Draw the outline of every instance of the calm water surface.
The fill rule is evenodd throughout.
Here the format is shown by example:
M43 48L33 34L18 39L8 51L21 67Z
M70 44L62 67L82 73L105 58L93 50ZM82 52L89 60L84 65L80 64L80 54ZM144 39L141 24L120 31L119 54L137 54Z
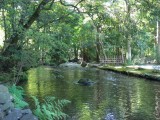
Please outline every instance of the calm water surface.
M110 112L115 116L116 120L160 120L160 82L151 81L123 75L111 72L96 69L82 68L83 69L77 68L58 68L44 67L40 67L35 69L31 69L28 74L29 79L27 83L23 84L22 86L26 92L28 101L32 108L33 100L29 96L35 96L40 99L41 103L46 96L54 96L60 99L68 99L72 103L65 108L65 112L70 116L67 120L103 120ZM82 86L75 83L82 78L87 78L91 79L96 82L93 86Z

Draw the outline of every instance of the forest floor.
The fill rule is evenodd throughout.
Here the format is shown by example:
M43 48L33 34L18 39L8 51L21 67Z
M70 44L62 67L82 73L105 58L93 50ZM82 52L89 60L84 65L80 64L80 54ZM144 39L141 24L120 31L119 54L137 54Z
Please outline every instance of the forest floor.
M105 65L98 68L100 68L100 69L113 71L116 72L128 75L135 76L148 79L151 80L156 80L160 81L160 65L139 65L123 66L111 66Z

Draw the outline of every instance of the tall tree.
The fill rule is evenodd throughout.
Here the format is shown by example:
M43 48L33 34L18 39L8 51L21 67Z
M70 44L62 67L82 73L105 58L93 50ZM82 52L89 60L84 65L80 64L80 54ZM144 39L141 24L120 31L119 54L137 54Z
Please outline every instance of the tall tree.
M155 52L156 60L159 65L160 61L160 35L159 37L160 33L160 26L159 28L160 21L159 23L160 19L159 20L160 16L159 14L160 10L160 1L156 1L154 0L152 1L138 1L140 2L139 7L139 8L141 7L140 11L142 14L147 20L148 24L148 28L150 28L150 33L154 36L156 36L152 38L155 39L154 41L156 48Z
M32 1L24 1L20 0L16 3L11 1L11 5L16 7L16 10L21 12L18 13L20 17L17 23L16 28L15 26L12 35L5 41L6 43L3 49L2 54L5 58L8 58L5 60L1 60L1 63L3 63L2 69L3 68L7 70L12 67L14 66L13 63L12 59L8 59L16 53L17 49L19 52L22 48L22 44L18 44L23 42L21 41L24 39L26 31L31 28L31 27L35 21L39 18L40 14L42 11L51 10L53 7L54 9L54 4L58 2L54 0L50 0ZM79 3L83 1L84 0L80 0L76 5L71 5L66 3L61 0L59 2L59 3L67 6L76 7ZM13 25L14 27L16 23L13 23ZM13 3L15 4L12 4Z
M95 36L96 52L96 61L98 62L100 61L100 57L103 57L105 59L106 57L103 45L103 41L101 40L101 36L103 33L103 28L105 25L106 18L107 20L109 16L105 10L106 10L105 7L106 6L102 3L106 3L103 1L87 1L83 6L85 10L85 12L90 18L95 31L97 32L95 32Z

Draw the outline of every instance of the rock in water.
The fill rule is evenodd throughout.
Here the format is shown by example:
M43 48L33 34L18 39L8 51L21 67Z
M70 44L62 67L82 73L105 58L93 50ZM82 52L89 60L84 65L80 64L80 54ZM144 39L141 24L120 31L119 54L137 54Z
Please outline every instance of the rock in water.
M82 78L77 82L80 84L86 86L92 85L94 82L87 78Z
M87 62L83 61L81 64L82 67L86 67L87 66Z

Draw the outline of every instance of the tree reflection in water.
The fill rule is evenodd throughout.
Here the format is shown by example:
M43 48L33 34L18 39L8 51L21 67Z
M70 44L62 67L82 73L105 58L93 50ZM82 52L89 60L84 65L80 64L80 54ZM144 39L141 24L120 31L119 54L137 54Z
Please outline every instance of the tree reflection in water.
M96 69L82 68L83 69L77 68L59 68L60 72L64 77L62 78L54 77L55 73L54 74L55 68L40 67L35 69L31 69L28 73L29 81L22 86L26 92L28 100L32 107L32 100L30 99L30 95L35 96L41 100L46 96L55 96L59 99L67 99L71 101L71 105L68 106L65 112L71 116L68 120L101 120L105 118L109 113L113 113L116 120L158 120L160 117L159 108L160 110L160 82L151 81L143 79L136 78L101 70ZM88 78L97 83L90 86L82 86L74 83L82 78Z

